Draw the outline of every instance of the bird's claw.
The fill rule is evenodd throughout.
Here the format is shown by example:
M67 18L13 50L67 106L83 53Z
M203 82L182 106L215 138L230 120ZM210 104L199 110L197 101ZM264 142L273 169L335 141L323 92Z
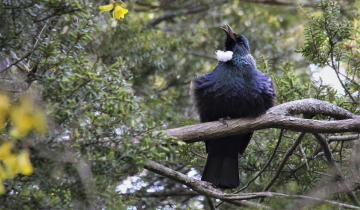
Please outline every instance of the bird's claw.
M229 117L225 117L227 118L220 118L219 120L222 124L227 126L228 128L228 122L227 124L226 120L230 120L232 118Z

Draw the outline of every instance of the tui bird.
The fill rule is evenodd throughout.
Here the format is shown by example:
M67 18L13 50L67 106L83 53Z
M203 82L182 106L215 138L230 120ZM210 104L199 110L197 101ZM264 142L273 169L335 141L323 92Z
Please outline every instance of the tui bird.
M261 72L257 69L255 61L251 54L247 38L241 34L236 34L228 24L227 29L221 28L226 32L225 47L226 52L218 51L218 64L212 72L194 78L191 84L192 95L202 123L227 118L257 117L265 113L267 109L275 105L275 92L274 85L270 77L266 74ZM253 132L249 132L236 135L205 141L206 149L208 155L205 168L201 180L209 182L218 187L224 189L232 189L239 186L238 154L243 154L252 136Z

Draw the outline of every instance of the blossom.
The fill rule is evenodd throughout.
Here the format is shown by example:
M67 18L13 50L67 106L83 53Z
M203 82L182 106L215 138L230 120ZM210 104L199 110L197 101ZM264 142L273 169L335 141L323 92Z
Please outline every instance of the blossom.
M5 94L0 94L0 111L1 113L6 112L9 110L10 100Z
M124 18L124 16L128 11L129 10L125 9L118 5L116 5L114 12L116 19Z
M18 163L17 158L18 158L16 154L12 153L10 153L10 154L3 158L2 157L2 161L6 169L7 176L10 178L14 178L18 171Z
M33 168L30 161L29 157L29 153L26 151L21 151L19 155L18 156L18 169L21 174L26 175L31 175L33 171Z
M1 181L0 182L0 195L5 193L6 189L5 191L5 187Z
M4 180L5 180L9 178L13 178L18 174L20 173L24 175L31 175L33 172L33 168L30 161L30 155L28 151L26 150L22 150L19 154L13 153L12 149L14 145L11 141L5 141L0 147L0 195L5 193L5 188L2 182Z
M105 12L110 12L111 16L114 17L119 20L120 18L124 18L124 16L127 12L128 14L128 10L122 7L122 1L119 1L115 2L114 0L110 0L110 3L108 5L100 6L99 7L102 13Z
M2 130L5 126L6 121L8 113L10 106L10 99L4 94L0 94L0 130Z
M0 166L0 184L2 180L6 180L8 178L7 175L5 168L1 165ZM2 194L0 191L0 196Z
M43 134L46 132L47 128L45 117L43 113L39 110L34 108L30 98L25 97L21 100L21 104L13 107L10 113L12 123L14 127L10 130L10 134L14 139L18 139L23 137L27 135L31 130L36 130L38 133Z
M13 146L13 144L12 143L7 141L8 142L4 142L0 147L0 160L7 157L7 156L11 154L11 150Z
M101 13L113 10L114 6L113 4L108 4L110 5L99 6L99 8L101 11Z

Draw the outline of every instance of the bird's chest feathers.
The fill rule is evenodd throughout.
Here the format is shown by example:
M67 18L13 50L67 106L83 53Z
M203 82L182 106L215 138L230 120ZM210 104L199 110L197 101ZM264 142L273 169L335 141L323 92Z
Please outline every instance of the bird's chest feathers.
M256 63L252 55L250 54L243 55L236 53L232 56L231 64L235 66L239 69L243 70L245 72L250 71L253 69L252 67L256 68Z
M259 72L254 65L252 56L249 54L252 57L246 56L233 56L232 60L230 61L219 64L218 68L213 72L213 80L212 85L205 89L204 94L210 97L217 98L221 96L225 96L227 98L247 97L248 94L257 95L258 83L257 79Z
M232 60L228 62L224 63L222 69L221 67L217 73L216 71L216 76L215 78L216 82L221 83L226 86L234 86L235 88L240 85L241 86L246 86L251 84L256 77L257 73L257 69L254 67L253 63L253 59L251 55L249 53L249 56L245 55L246 56L233 56Z

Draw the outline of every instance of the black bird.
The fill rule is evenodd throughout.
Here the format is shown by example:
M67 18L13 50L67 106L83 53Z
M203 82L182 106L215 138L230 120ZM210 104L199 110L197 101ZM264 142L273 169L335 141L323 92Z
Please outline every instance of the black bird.
M192 93L200 118L201 122L215 121L220 119L229 117L232 118L257 117L265 113L267 109L275 105L275 92L274 85L270 77L266 74L261 72L257 69L255 61L251 54L248 40L241 34L235 34L228 24L226 29L222 28L226 33L225 46L225 50L233 53L229 60L224 60L220 59L215 69L211 72L201 76L195 77L191 85ZM210 140L205 142L208 155L205 168L201 180L209 182L220 188L227 189L232 189L239 186L238 154L243 154L252 136L253 132L243 133L243 134Z

